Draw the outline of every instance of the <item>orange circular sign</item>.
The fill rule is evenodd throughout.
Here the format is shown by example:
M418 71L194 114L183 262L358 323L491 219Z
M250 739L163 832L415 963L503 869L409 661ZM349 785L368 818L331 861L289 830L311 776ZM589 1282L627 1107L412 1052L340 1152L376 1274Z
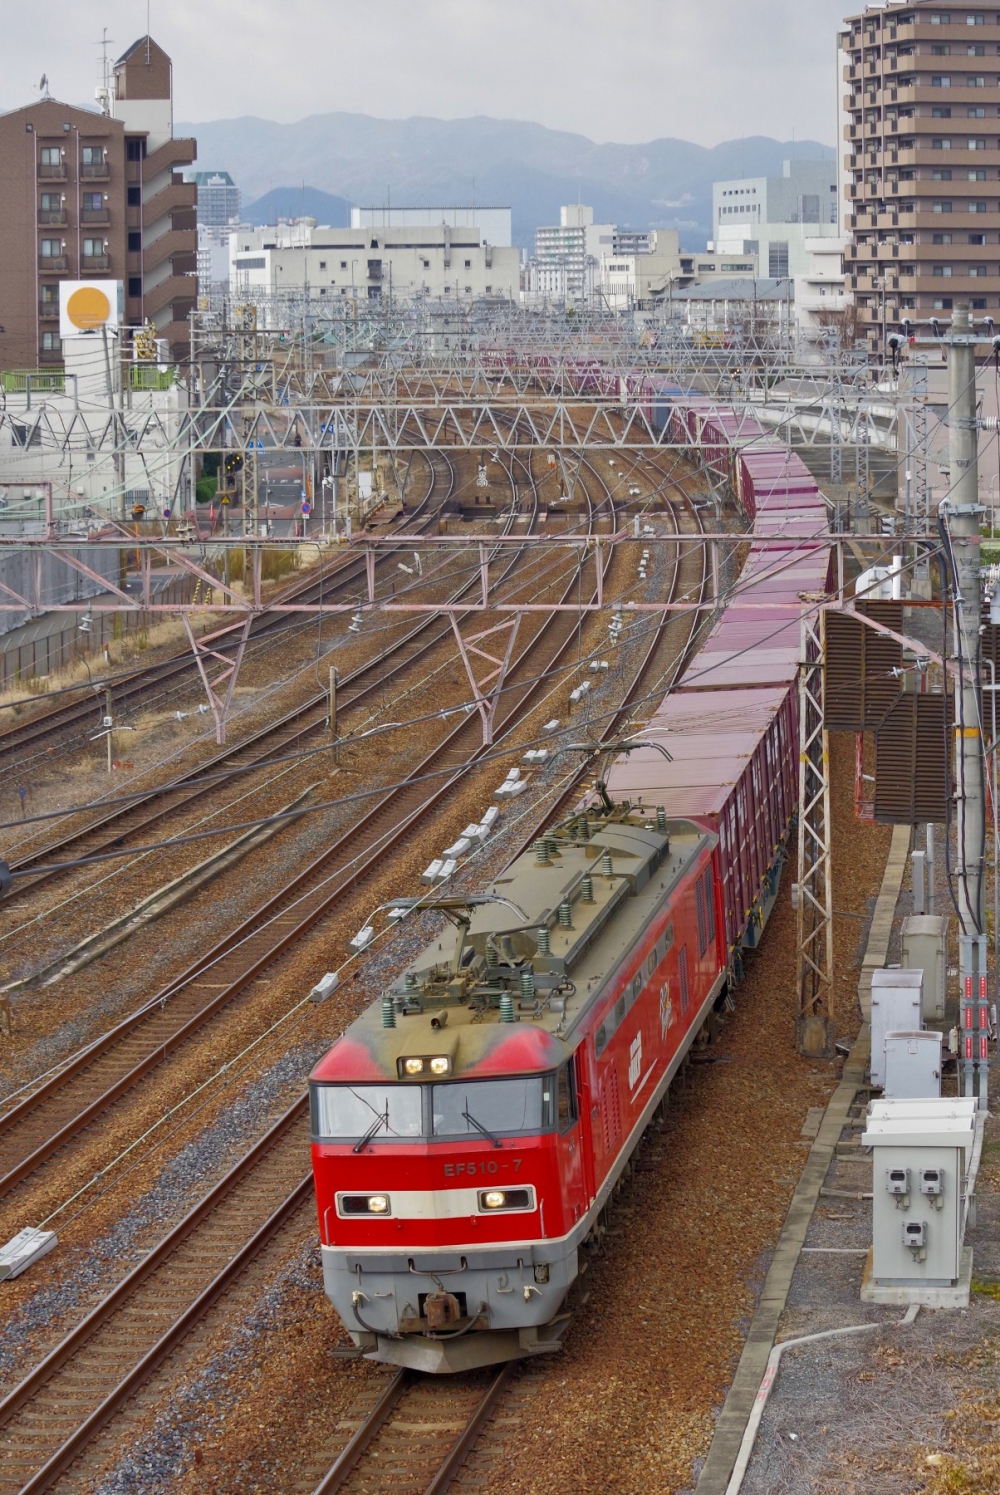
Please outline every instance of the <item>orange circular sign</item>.
M106 323L111 315L111 303L107 295L94 285L84 285L75 290L69 297L66 303L66 314L70 321L78 328L85 331L96 330Z

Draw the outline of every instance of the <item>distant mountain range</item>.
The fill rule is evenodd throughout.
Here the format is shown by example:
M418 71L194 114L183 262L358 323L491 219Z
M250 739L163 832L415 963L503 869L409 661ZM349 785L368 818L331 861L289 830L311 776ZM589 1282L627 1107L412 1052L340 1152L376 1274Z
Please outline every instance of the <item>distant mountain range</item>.
M244 201L242 213L243 220L258 227L273 224L279 218L312 216L320 223L334 227L347 227L350 223L350 203L344 198L303 184L295 187L275 187L253 202Z
M514 242L530 249L537 225L558 222L559 205L578 201L594 205L596 219L638 228L679 228L683 248L700 249L711 234L711 187L713 180L780 173L784 159L833 159L834 149L814 141L782 142L758 135L708 148L668 137L640 145L598 144L581 135L552 130L533 123L482 117L448 121L422 117L388 121L357 114L330 113L284 125L252 116L176 126L177 134L197 136L199 169L228 169L259 222L306 212L334 225L347 222L347 203L432 206L475 203L512 206Z

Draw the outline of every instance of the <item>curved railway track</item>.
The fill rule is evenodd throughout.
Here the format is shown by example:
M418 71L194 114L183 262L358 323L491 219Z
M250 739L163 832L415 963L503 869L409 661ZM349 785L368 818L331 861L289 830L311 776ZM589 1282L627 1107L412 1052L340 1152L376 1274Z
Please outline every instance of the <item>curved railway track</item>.
M88 741L95 724L95 703L88 684L79 686L84 698L62 703L0 733L0 777L14 764L22 773L33 749L44 743L46 754L54 739L61 744ZM152 695L177 682L186 684L196 668L193 656L187 650L149 667L125 674L112 682L116 709L127 719L127 713ZM328 568L321 567L319 573L292 584L274 600L309 602L333 592L366 588L365 557L347 555ZM429 486L417 506L399 519L412 532L420 533L433 522L437 509L429 509L441 476L428 455ZM262 614L253 621L249 637L250 644L279 635L298 625L294 616ZM451 459L444 452L431 454L443 465L448 485L442 502L447 502L454 492L456 473ZM236 645L243 625L236 623L219 634L215 647L222 652ZM381 564L388 567L391 557Z
M307 1100L303 1095L162 1241L0 1404L0 1495L19 1490L26 1494L52 1488L68 1470L76 1484L88 1447L126 1402L263 1249L311 1200L311 1175L302 1176L302 1159L308 1148ZM422 1443L420 1478L429 1459L428 1482L413 1487L440 1495L465 1456L511 1372L492 1378L486 1397L474 1388L468 1408L454 1404L435 1419L419 1401L419 1427L436 1420L441 1424L441 1439ZM362 1465L384 1438L388 1450L411 1419L392 1415L404 1396L439 1395L439 1388L396 1377L397 1393L371 1417L323 1477L316 1492L365 1487ZM322 917L310 899L330 892L324 885L299 899L296 882L284 911L299 928L303 918ZM414 813L439 802L484 750L468 754L465 768L450 775ZM365 873L353 859L332 875L354 885ZM464 722L435 751L452 752L471 724ZM639 681L653 654L646 650L630 695L641 689ZM294 934L276 923L281 949ZM521 712L510 710L500 731L514 725ZM539 633L550 634L564 614L559 614ZM571 623L561 648L573 640L575 625ZM525 686L524 703L537 687ZM680 559L670 594L676 590ZM456 1414L462 1427L456 1439Z
M229 1005L368 876L430 813L449 797L484 753L478 715L465 717L430 750L395 789L372 792L376 802L363 811L330 844L269 899L142 1006L93 1043L77 1053L54 1074L0 1116L0 1197L77 1138L82 1130ZM512 728L543 687L545 670L556 664L574 640L571 614L556 614L557 621L539 629L512 665L511 680L527 670L526 682L510 686L495 730L499 738ZM540 650L547 658L535 663Z
M124 839L148 830L199 797L211 786L212 775L225 767L245 769L264 766L276 755L303 749L307 738L327 723L328 695L321 690L298 706L182 775L131 798L127 804L116 804L85 825L9 861L15 880L4 900L5 908L41 885L65 874L62 865L50 861L55 855L68 864L118 848ZM450 626L441 624L431 614L341 680L337 711L346 713L425 657L450 634ZM458 602L477 582L466 581L447 599L449 606ZM516 555L507 566L504 575L516 565Z

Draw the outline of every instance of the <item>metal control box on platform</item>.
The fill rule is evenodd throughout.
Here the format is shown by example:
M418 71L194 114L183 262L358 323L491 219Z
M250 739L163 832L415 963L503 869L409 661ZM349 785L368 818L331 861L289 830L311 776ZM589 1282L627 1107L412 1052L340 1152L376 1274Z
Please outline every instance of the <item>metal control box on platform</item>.
M871 1084L880 1089L885 1085L885 1039L889 1032L910 1032L922 1028L922 971L894 967L873 970L871 992Z
M871 1104L862 1143L873 1148L873 1247L870 1279L874 1288L952 1288L958 1281L962 1266L962 1187L975 1133L975 1100L948 1099L925 1101L878 1101Z
M930 1099L940 1097L941 1087L943 1034L936 1030L921 1030L887 1033L884 1043L884 1072L883 1099Z
M948 919L942 916L920 914L911 916L904 920L902 934L903 967L908 970L919 970L923 972L923 991L922 995L923 1017L925 1021L940 1021L944 1019L946 998Z

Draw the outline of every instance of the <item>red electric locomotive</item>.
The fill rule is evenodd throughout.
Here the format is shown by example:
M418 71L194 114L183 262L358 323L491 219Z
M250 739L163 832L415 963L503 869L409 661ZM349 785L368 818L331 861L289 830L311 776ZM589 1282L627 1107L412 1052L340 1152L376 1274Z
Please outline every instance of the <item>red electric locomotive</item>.
M353 1340L373 1358L432 1372L456 1371L555 1348L567 1321L565 1303L584 1243L599 1229L601 1212L674 1073L722 992L727 967L713 834L692 822L609 801L578 812L514 862L481 896L436 902L457 927L457 939L434 940L385 996L349 1027L311 1075L313 1159L326 1290Z

